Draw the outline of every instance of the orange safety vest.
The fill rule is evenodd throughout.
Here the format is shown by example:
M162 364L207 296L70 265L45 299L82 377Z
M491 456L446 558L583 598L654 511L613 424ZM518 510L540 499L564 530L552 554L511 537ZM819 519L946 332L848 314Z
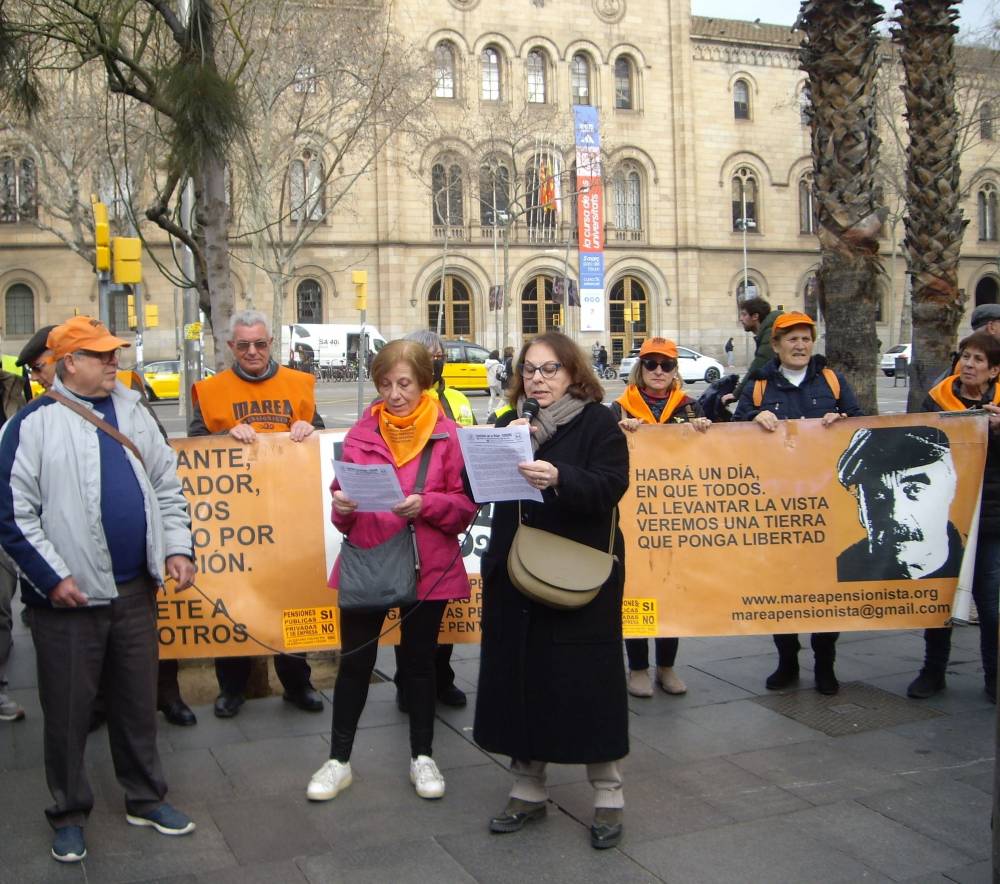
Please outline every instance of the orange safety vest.
M929 397L945 411L962 411L968 408L954 393L954 382L959 378L958 374L947 377L929 391ZM993 405L1000 405L1000 382L994 386Z
M230 369L195 383L192 388L193 400L199 404L204 424L211 433L226 432L238 423L248 424L257 432L287 432L296 421L312 421L315 411L315 376L280 366L274 376L266 380L253 382L243 380Z
M624 412L649 424L666 424L672 417L681 403L687 397L681 388L676 387L671 391L663 410L658 421L653 417L652 411L643 399L637 387L627 386L623 394L616 401L622 408Z

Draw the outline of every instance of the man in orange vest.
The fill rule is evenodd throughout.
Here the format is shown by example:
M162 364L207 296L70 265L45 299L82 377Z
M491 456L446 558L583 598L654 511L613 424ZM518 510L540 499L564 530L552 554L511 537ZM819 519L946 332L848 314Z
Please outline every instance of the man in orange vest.
M227 434L243 444L252 444L259 433L288 432L292 442L299 442L325 426L315 406L315 379L313 375L279 366L271 355L273 339L267 317L259 311L248 310L235 313L230 322L230 338L227 342L235 360L231 368L194 384L192 390L193 410L188 436ZM310 682L311 671L304 655L283 655L275 656L275 670L284 688L283 698L306 711L319 712L323 707L322 698ZM234 717L245 700L245 692L252 665L251 657L219 658L215 664L220 693L215 702L214 714L222 719Z

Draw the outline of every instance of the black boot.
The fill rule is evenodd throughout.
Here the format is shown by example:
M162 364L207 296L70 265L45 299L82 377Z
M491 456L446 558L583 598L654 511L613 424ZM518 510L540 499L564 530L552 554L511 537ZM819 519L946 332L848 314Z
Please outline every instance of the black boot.
M814 668L815 684L816 690L821 694L831 696L837 694L839 690L839 682L836 677L834 671L833 660L824 661L816 660Z
M798 682L799 676L799 666L797 657L789 657L782 655L779 659L778 668L767 677L765 685L768 690L781 690Z
M929 668L925 666L907 688L907 696L916 699L927 699L944 690L946 686L945 675L944 671Z

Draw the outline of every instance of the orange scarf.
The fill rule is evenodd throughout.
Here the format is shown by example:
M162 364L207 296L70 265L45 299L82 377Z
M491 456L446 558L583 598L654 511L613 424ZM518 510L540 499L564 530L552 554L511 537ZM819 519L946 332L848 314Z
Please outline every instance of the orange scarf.
M376 402L370 410L377 420L379 429L388 446L397 467L401 467L420 454L432 434L440 413L440 407L434 399L424 392L413 411L405 416L395 416L386 409L384 401Z
M946 378L929 391L929 396L945 411L961 411L968 408L955 393L954 388L961 375L956 374ZM992 401L994 405L1000 404L1000 382L994 386Z
M670 394L658 421L654 418L653 413L644 399L638 386L633 384L626 387L624 393L616 400L628 414L648 424L667 423L686 396L682 389L675 387Z

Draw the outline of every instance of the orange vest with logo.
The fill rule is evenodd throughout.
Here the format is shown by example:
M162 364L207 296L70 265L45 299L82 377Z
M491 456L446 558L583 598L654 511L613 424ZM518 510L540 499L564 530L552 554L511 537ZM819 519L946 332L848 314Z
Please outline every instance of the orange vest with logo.
M315 376L280 366L273 377L259 382L252 382L241 379L230 369L198 382L192 386L193 400L199 404L205 425L211 433L226 432L238 423L249 424L257 433L288 432L295 421L311 422L315 412Z
M941 407L943 411L961 411L966 410L968 406L954 394L954 382L959 378L958 374L947 377L929 391L930 398ZM1000 382L994 386L993 405L1000 405Z

